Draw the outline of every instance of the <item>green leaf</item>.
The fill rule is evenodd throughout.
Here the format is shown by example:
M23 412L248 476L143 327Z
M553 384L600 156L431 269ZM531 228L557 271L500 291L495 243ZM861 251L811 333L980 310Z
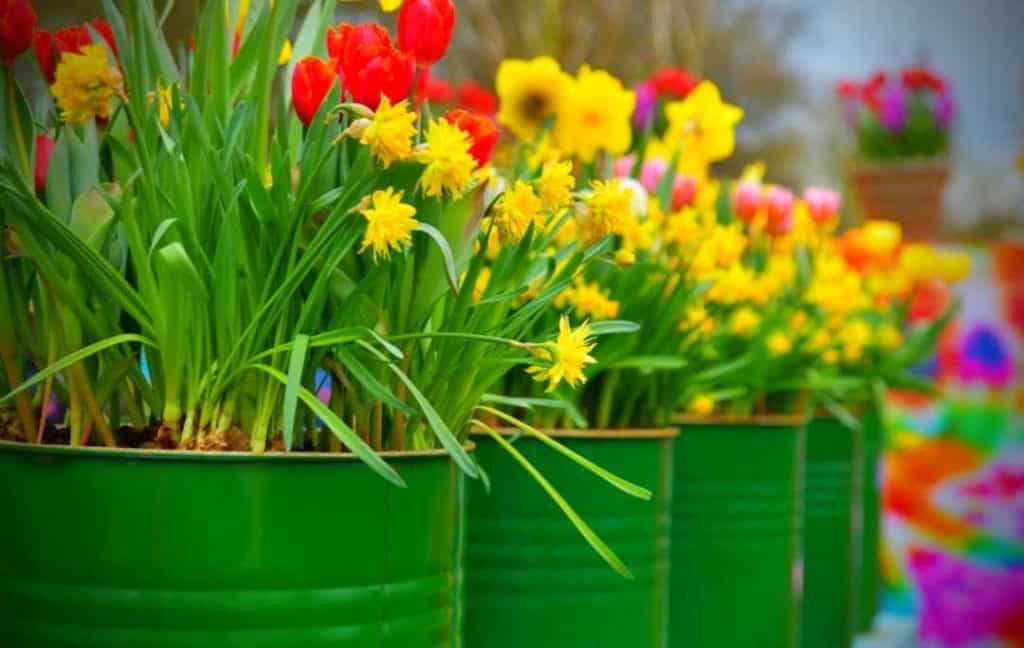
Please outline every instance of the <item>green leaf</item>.
M608 320L604 321L596 322L590 324L590 333L594 336L598 336L614 334L633 333L640 330L640 325L634 322L622 320Z
M582 429L588 427L588 422L576 406L571 402L549 398L507 396L496 394L484 394L481 398L482 403L502 405L530 410L534 409L534 407L561 410L566 412L574 425Z
M367 464L370 468L390 482L400 487L407 487L402 477L376 453L347 425L329 408L319 401L316 396L305 388L299 387L298 396L353 453ZM251 368L266 373L283 384L287 385L287 377L275 368L261 364L252 364Z
M642 356L630 356L606 365L607 368L618 369L636 369L648 371L659 370L671 370L680 369L685 366L686 362L680 356L662 355L646 355Z
M82 348L66 356L38 372L28 379L21 383L19 387L0 398L0 404L8 401L19 394L41 383L51 376L95 354L107 349L124 343L135 342L156 348L155 343L148 338L135 334L122 334L105 339Z
M293 447L295 417L296 413L299 385L301 379L310 337L299 333L295 338L293 347L290 354L287 378L285 389L283 408L283 434L286 450L290 451Z
M448 280L453 292L458 294L458 275L453 254L447 240L439 230L432 226L422 221L418 221L416 229L421 232L427 234L437 245L441 251Z
M199 274L181 243L175 242L162 247L156 255L163 268L176 283L183 287L186 291L205 300L208 296L207 290L201 279Z
M634 578L631 572L612 550L607 546L585 521L581 518L564 498L524 456L499 434L481 421L474 420L473 423L482 429L519 464L542 488L561 510L589 544L614 570L625 578L633 580Z
M408 416L412 416L414 412L408 405L400 400L359 361L354 354L342 347L335 349L335 354L344 366L352 375L369 393L371 397Z

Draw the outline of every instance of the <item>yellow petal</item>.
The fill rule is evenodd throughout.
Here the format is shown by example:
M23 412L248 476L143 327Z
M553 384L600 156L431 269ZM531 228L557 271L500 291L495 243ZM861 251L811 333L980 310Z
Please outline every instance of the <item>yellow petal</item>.
M277 63L279 66L284 65L291 59L293 51L292 46L290 39L286 39L281 49Z
M402 0L379 0L379 3L382 10L386 12L392 12L398 9L402 5Z

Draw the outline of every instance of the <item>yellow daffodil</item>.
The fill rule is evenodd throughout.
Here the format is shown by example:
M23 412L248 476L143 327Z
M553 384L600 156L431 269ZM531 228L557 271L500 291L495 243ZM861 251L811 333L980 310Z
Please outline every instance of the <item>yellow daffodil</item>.
M769 335L766 341L766 345L771 355L776 357L784 355L788 353L792 350L792 341L787 334L777 331Z
M584 207L577 215L577 222L581 238L587 243L594 243L605 235L621 232L631 213L632 197L630 190L621 187L617 178L606 181L596 180L591 183L592 191Z
M55 82L51 87L51 91L61 112L61 120L70 123L81 123L97 117L109 118L113 109L113 100L123 94L123 79L116 66L111 65L107 50L104 46L96 44L83 46L79 54L68 52L62 53L55 75Z
M634 250L624 247L619 249L615 252L614 259L615 263L620 267L628 267L632 265L636 262L636 255Z
M440 196L444 194L457 198L467 190L472 182L476 161L469 152L471 145L469 137L463 130L443 119L432 120L424 133L424 144L417 148L416 159L425 165L420 180L420 186L426 196Z
M952 284L958 283L962 281L970 274L972 263L970 255L964 252L951 251L939 253L938 266L939 273L943 281Z
M742 336L748 336L757 328L760 323L761 319L757 312L748 307L742 307L733 314L730 323L730 328L732 332Z
M572 191L575 186L575 178L572 173L573 168L571 161L557 162L559 161L544 163L538 183L540 197L544 210L550 213L556 213L570 205L572 201Z
M147 102L151 107L156 101L158 118L161 125L165 129L169 127L170 121L170 114L172 102L172 87L169 85L164 86L158 78L156 85L156 91L147 94Z
M581 278L577 278L572 286L564 291L560 296L560 304L569 303L580 317L588 317L597 320L604 320L618 317L620 306L619 302L611 299L607 290L602 289L596 282L587 282Z
M584 367L597 361L589 353L596 347L591 336L589 324L585 322L574 330L571 327L567 316L561 316L559 323L559 332L555 341L534 350L535 355L551 363L548 367L533 366L526 370L534 376L535 380L548 382L547 392L553 391L563 380L573 387L586 381Z
M885 259L891 257L900 245L902 238L902 231L900 225L894 222L886 221L869 221L862 227L863 244L870 255L876 259Z
M683 101L667 103L665 110L668 126L665 139L675 148L697 156L706 163L717 161L725 158L733 153L735 146L734 128L744 115L741 108L722 102L718 87L709 81L702 81Z
M910 282L917 282L929 279L938 275L939 269L939 255L933 247L924 244L914 243L906 246L901 250L899 261L899 267Z
M388 168L392 163L410 158L413 152L413 141L416 131L416 114L408 110L408 102L403 100L393 105L386 96L382 96L380 104L369 123L362 132L360 142L369 148L371 153L380 163L383 168Z
M560 106L554 131L554 138L560 149L586 162L593 160L599 150L618 155L626 152L630 146L632 134L631 118L635 105L635 95L632 91L625 89L620 81L603 70L593 70L585 64L580 69L576 78L568 86L569 90Z
M501 63L496 73L496 88L501 103L497 119L521 140L533 140L545 121L555 116L560 110L568 88L572 81L562 70L557 61L549 57L539 57L532 60L508 59Z
M878 334L878 341L880 346L885 349L890 350L896 349L903 344L903 336L899 328L892 324L886 324L879 329Z
M493 221L501 243L515 243L520 241L526 233L530 225L538 220L542 213L542 202L528 182L517 180L501 197L495 206Z
M368 222L360 252L372 247L375 260L389 257L392 251L398 251L411 244L411 233L416 229L417 223L415 217L416 209L412 206L402 202L403 193L390 187L384 190L375 191L370 198L370 206L360 211Z

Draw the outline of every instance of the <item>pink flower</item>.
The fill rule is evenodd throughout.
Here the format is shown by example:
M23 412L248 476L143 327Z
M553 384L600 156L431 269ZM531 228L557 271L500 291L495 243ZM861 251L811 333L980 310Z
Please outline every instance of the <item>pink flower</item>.
M654 158L644 162L641 172L640 180L645 189L650 193L654 193L658 186L667 169L668 164L664 159L658 158Z
M614 162L613 169L613 173L615 177L630 177L636 161L636 156L631 154L619 158Z
M763 190L762 186L759 182L751 180L742 180L737 183L733 193L733 204L736 215L740 220L749 223L754 220L763 205Z
M822 224L830 222L838 216L840 205L840 197L838 193L829 189L818 187L809 187L804 190L803 198L811 218L815 223Z

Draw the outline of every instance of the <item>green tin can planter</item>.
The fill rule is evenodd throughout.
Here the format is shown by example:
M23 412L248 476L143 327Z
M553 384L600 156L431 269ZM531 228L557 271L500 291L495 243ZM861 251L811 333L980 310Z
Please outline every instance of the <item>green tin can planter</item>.
M5 518L0 540L0 645L7 647L245 647L449 648L457 643L455 583L459 575L457 515L462 478L453 462L442 452L383 454L409 485L401 490L380 478L356 459L341 455L211 453L86 449L0 443L0 508Z
M671 550L670 647L675 648L796 648L799 644L799 587L803 489L801 481L805 434L803 416L767 416L750 419L680 417L681 433L676 443Z
M801 645L805 648L849 648L854 634L853 602L854 592L853 538L855 470L859 468L856 458L856 433L836 418L819 417L812 420L807 428L804 488L803 599L801 619Z
M882 580L880 561L881 547L881 508L880 477L881 455L884 440L882 415L875 407L866 409L862 422L862 449L863 463L860 477L862 490L860 505L858 544L856 548L857 561L856 570L858 595L856 600L858 629L862 631L870 630L881 604Z
M561 443L621 477L652 489L652 500L642 501L615 490L533 438L517 439L516 448L541 471L631 570L635 578L628 581L611 569L579 535L555 504L504 450L488 437L476 437L478 460L491 479L490 494L477 482L467 482L466 608L465 639L468 648L624 648L664 648L667 629L669 535L674 430L549 431Z

